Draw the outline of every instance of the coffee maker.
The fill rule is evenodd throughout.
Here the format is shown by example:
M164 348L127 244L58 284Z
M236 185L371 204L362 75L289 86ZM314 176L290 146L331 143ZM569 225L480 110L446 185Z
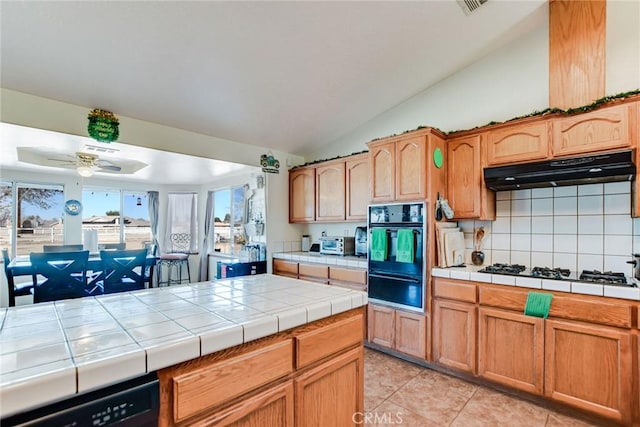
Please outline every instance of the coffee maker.
M354 238L355 242L355 246L354 255L357 256L367 256L368 249L367 242L367 227L359 226L355 230L355 234Z

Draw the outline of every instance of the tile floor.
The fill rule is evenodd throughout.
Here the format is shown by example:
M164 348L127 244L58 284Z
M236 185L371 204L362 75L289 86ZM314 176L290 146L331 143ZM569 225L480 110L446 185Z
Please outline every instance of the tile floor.
M377 426L440 427L496 427L501 426L516 427L590 427L602 425L570 417L532 403L425 368L371 349L365 348L365 411L362 425Z

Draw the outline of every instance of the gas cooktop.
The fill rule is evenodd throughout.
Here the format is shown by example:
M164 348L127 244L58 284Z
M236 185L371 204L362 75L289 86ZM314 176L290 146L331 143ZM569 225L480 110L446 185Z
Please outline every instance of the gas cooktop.
M587 282L602 284L622 286L637 287L637 285L628 279L624 273L614 272L609 271L603 272L596 270L583 270L580 274L574 273L567 269L543 267L534 267L529 270L523 265L517 264L507 264L495 263L478 271L484 273L542 278L556 280L565 280Z

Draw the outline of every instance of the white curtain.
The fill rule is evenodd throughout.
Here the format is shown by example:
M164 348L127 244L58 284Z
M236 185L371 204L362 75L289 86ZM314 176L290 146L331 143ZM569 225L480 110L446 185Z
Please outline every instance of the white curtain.
M171 235L178 233L185 233L190 235L189 253L197 253L198 249L197 240L197 193L168 193L167 223L165 229L164 248L164 252L171 252Z
M148 210L150 221L151 231L155 250L154 251L154 255L156 255L160 249L159 245L158 236L158 230L159 208L159 192L155 191L147 191L148 201Z
M208 273L208 265L209 243L214 232L213 222L214 212L213 214L214 202L214 195L213 191L209 191L207 197L205 219L205 235L202 250L200 254L200 262L199 281L206 281Z

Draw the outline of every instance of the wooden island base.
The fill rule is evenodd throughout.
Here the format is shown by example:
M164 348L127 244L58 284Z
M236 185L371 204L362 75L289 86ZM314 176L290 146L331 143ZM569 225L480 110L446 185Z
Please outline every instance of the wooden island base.
M244 426L335 426L354 425L364 407L364 388L363 347L365 306L288 330L157 371L160 382L160 403L159 426L225 425Z

